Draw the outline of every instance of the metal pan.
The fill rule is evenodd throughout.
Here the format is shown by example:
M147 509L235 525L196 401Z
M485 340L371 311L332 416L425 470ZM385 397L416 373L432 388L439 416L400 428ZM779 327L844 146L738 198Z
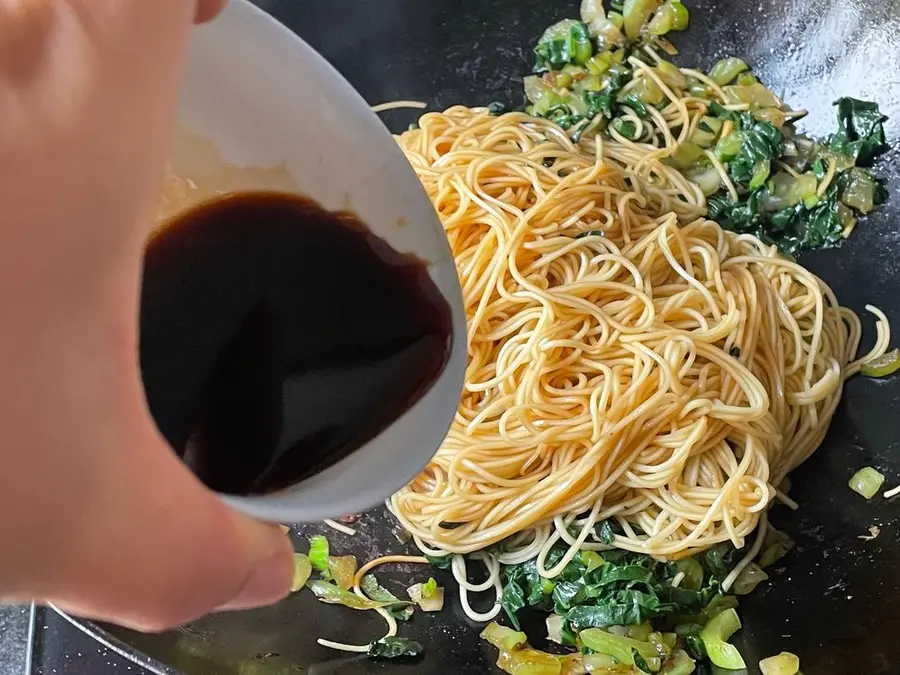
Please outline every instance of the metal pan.
M847 488L847 479L860 466L876 465L894 486L900 479L900 377L881 382L858 377L850 382L823 447L794 474L792 495L803 505L797 513L777 508L771 518L799 543L767 585L741 603L744 626L737 642L749 665L784 649L801 655L804 672L819 675L900 675L900 499L865 501ZM546 25L577 13L577 1L527 2L520 0L343 0L257 1L297 32L336 65L371 103L415 97L437 110L455 104L522 103L521 78L531 66L530 48ZM746 0L696 0L692 30L678 39L682 62L708 67L718 57L730 53L746 58L770 86L793 106L811 109L805 128L824 135L832 126L831 100L846 94L878 101L892 118L887 130L896 143L900 133L900 0ZM316 645L315 636L360 643L381 634L377 617L316 603L308 594L298 594L277 606L258 611L205 618L187 628L160 635L144 635L72 620L140 663L162 673L214 674L291 673L362 675L369 673L475 674L492 672L494 656L454 601L439 615L418 616L403 630L427 644L427 655L415 664L377 663L360 658L349 660ZM896 168L898 152L883 158L880 172L889 177L890 202L860 225L842 249L805 255L802 262L828 281L843 303L861 312L867 302L882 307L900 327L900 179ZM362 517L357 538L332 537L334 549L366 558L403 549L390 532L392 524L380 510ZM405 111L386 117L393 131L402 131L415 115ZM881 527L880 537L868 542L860 538L872 524ZM399 582L412 581L409 571L399 570L394 577ZM321 528L311 527L293 533L299 539Z

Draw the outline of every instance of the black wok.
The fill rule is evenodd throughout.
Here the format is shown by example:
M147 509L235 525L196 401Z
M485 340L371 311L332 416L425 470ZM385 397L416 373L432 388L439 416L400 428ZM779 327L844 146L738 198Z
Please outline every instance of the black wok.
M806 675L900 675L900 499L865 501L846 487L849 475L866 464L882 469L891 487L900 481L900 376L883 381L855 378L849 384L824 446L794 474L792 495L802 504L798 512L777 508L771 518L799 544L764 586L741 603L744 626L736 640L753 673L759 659L786 649L800 655ZM454 104L522 103L521 78L531 66L530 48L547 24L578 14L578 0L375 0L258 0L258 4L290 26L337 66L371 103L414 97L439 110ZM823 135L832 128L832 100L843 94L878 101L891 118L887 132L895 143L900 137L900 0L743 0L692 0L693 27L678 39L682 62L709 67L716 58L730 53L747 59L767 84L794 106L812 110L803 126ZM493 672L494 651L478 639L478 629L452 600L440 615L417 616L403 631L427 644L427 655L415 664L375 663L362 658L348 659L316 645L316 636L361 643L382 634L379 618L316 603L309 594L299 594L270 609L206 618L187 628L160 635L140 635L119 628L82 623L82 627L160 673L246 675L250 673L450 673L462 675ZM802 262L829 282L843 303L861 312L866 302L881 306L900 328L900 180L897 169L898 152L882 159L880 172L889 177L890 202L860 225L842 249L804 255ZM334 548L367 559L383 552L403 550L390 532L392 522L378 509L362 518L359 537L332 536ZM393 131L402 131L416 115L404 110L385 117ZM875 540L860 539L873 524L882 530ZM393 576L399 583L412 580L402 568ZM319 526L294 531L298 540ZM872 322L867 320L868 343L872 342Z

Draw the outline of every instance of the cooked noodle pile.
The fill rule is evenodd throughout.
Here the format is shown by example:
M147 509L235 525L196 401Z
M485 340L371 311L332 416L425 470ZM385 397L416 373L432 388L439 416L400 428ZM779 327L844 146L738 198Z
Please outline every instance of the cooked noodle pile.
M761 522L781 480L819 446L839 400L844 379L858 370L859 319L813 274L752 236L731 234L705 218L704 194L663 159L677 140L660 131L653 143L586 138L576 145L555 124L519 113L492 116L484 109L455 108L422 116L419 127L397 138L443 221L459 270L468 322L468 366L462 399L450 433L429 466L388 504L426 553L471 554L503 541L502 553L477 553L490 573L482 585L467 583L462 556L455 557L454 571L464 590L463 604L476 618L491 618L499 608L482 615L470 610L465 591L499 588L499 565L537 557L540 573L554 577L580 549L608 549L594 531L604 519L617 524L613 546L673 560L725 540L740 548ZM867 359L884 351L889 341L887 318L875 308L879 340ZM570 551L552 570L543 565L547 551L562 544Z

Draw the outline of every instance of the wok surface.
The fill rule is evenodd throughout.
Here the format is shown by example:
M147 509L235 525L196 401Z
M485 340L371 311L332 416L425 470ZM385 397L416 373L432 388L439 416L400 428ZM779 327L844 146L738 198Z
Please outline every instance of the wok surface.
M759 659L786 649L800 655L804 672L819 675L900 675L900 498L867 502L847 488L848 477L861 466L874 465L887 475L886 489L900 483L900 376L881 381L859 378L851 380L823 447L792 476L792 496L802 504L798 512L775 508L771 519L797 541L797 547L774 572L772 580L740 603L744 628L735 639L753 673ZM340 0L258 0L258 4L292 28L331 61L372 104L399 99L420 99L436 110L456 104L522 103L521 78L531 67L531 47L546 25L577 14L578 1L526 2L519 0ZM719 57L730 53L745 58L768 85L794 107L812 111L803 127L823 135L833 128L832 100L843 94L877 101L892 118L886 128L893 143L900 139L900 0L833 2L826 0L694 0L691 31L675 39L681 50L680 62L708 67ZM376 663L362 658L334 660L340 655L316 645L315 637L362 643L382 635L380 618L342 608L317 604L309 593L299 594L273 608L208 618L181 630L153 636L86 624L125 651L140 650L152 656L153 668L166 673L210 674L291 673L363 675L369 673L475 674L493 672L494 650L478 639L480 629L466 619L451 591L447 608L438 615L417 616L402 632L427 644L426 657L412 664ZM842 249L805 255L802 261L832 285L842 303L860 312L868 302L882 307L900 329L900 186L896 151L882 158L878 173L889 177L890 202L862 223ZM404 549L390 533L392 524L381 510L363 516L356 539L328 532L334 549L365 559ZM378 575L397 592L424 576L425 570L399 569ZM398 111L384 117L395 133L417 117L416 111ZM297 542L324 528L310 525L293 532ZM860 538L873 524L882 530L872 542ZM864 347L872 343L873 323L867 316Z

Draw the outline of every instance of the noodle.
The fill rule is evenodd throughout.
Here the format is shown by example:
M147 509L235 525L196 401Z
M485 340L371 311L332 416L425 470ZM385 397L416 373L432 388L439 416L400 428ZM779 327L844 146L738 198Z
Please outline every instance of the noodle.
M856 314L840 306L830 288L816 276L751 235L732 234L705 218L705 197L683 174L662 161L704 110L672 95L673 104L648 124L642 140L587 138L576 144L551 122L516 112L494 117L485 110L460 107L422 116L418 126L397 138L440 215L456 261L468 320L468 366L459 409L444 443L425 470L387 504L426 555L454 554L453 568L468 615L483 621L494 617L499 606L484 614L470 608L467 593L500 588L500 566L535 558L542 576L557 575L579 550L618 548L674 560L727 540L740 549L755 531L755 542L727 580L729 587L763 544L767 510L784 478L820 445L841 395L844 379L858 371L861 362L885 352L891 338L887 318L877 309L878 340L870 354L855 362L862 327ZM468 582L463 554L474 554L488 574L480 585ZM599 540L594 526L607 520L618 525L612 546ZM545 567L548 552L562 542L568 553L552 570ZM650 76L666 92L666 84L637 60L634 81ZM503 541L502 554L483 551Z

